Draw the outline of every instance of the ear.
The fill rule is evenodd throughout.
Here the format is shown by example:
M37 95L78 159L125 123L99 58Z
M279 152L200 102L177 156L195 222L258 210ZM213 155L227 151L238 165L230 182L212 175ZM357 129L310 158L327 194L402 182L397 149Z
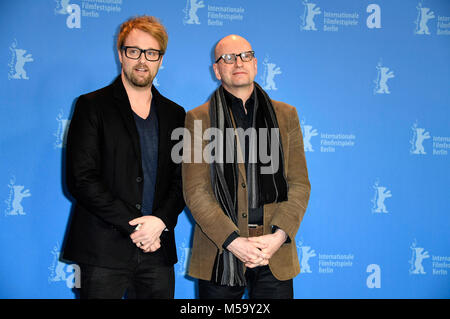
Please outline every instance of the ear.
M252 60L254 60L255 76L257 73L257 66L258 66L257 62L257 58L256 57Z
M217 63L215 63L213 64L213 68L216 78L220 81L221 81L221 77L219 72Z
M122 53L123 51L122 50L118 50L118 55L120 63L123 64L122 57Z

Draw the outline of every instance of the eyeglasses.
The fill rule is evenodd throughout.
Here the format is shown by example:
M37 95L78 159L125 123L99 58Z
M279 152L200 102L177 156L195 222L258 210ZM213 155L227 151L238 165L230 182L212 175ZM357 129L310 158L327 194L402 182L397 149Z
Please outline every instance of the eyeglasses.
M229 54L225 54L219 57L215 62L216 63L217 63L222 59L227 64L234 64L238 56L240 57L243 62L247 62L251 61L254 57L254 51L245 51L247 52L242 52L239 54L235 54L233 53Z
M160 60L161 56L165 53L159 50L151 49L144 50L137 47L126 46L122 46L122 50L126 51L125 52L126 57L130 58L131 59L138 60L141 56L142 53L144 53L145 57L148 61L156 61Z

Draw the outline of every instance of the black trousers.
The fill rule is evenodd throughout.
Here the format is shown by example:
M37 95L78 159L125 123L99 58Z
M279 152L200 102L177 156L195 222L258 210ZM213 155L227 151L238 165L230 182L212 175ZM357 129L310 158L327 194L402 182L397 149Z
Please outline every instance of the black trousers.
M115 269L83 264L80 265L81 273L80 299L120 299L124 297L131 299L173 299L175 282L173 265L167 266L163 251L159 248L156 252L150 253L145 253L136 247L136 252L128 267L119 269Z
M237 287L218 285L209 281L199 280L199 299L241 299L244 294L246 289L248 289L248 295L250 299L293 299L293 280L280 281L274 277L270 270L269 266L260 266L262 267L251 268L253 269L247 268L245 275L247 283L246 287L237 286Z

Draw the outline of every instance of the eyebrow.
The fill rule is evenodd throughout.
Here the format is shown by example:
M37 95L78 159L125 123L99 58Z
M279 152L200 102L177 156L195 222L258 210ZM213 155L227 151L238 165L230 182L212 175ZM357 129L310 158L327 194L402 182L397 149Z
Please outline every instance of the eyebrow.
M121 45L124 47L130 47L137 48L143 50L151 50L162 51L161 49L157 49L153 48L143 49L138 46L134 45Z

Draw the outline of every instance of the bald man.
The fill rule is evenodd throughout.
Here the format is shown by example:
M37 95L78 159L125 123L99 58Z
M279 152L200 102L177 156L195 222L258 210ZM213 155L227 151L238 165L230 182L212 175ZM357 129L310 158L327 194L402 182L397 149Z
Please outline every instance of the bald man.
M310 188L299 120L295 107L282 102L271 100L267 94L254 80L257 73L257 59L249 42L241 36L229 35L218 42L215 48L214 72L221 85L212 95L209 101L187 113L185 125L189 133L184 140L184 159L182 169L184 198L196 222L188 275L199 279L199 298L204 299L240 299L247 288L251 299L293 298L293 278L301 271L295 243L295 237L307 207L310 193Z

